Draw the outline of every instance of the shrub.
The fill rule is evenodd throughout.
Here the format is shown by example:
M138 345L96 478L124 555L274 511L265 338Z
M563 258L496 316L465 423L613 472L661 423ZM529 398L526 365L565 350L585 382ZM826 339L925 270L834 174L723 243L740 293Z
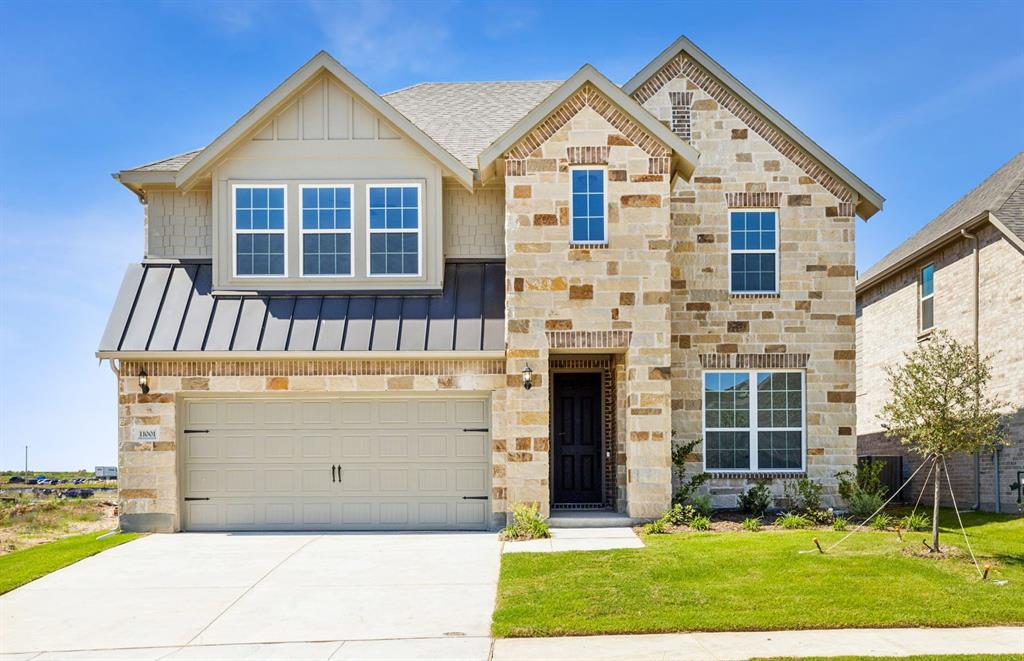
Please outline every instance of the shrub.
M664 517L648 523L643 526L643 532L648 535L660 534L664 534L668 532L667 528L668 525Z
M904 516L900 521L900 527L905 530L910 531L925 531L931 529L931 518L925 514L914 513L916 514Z
M894 520L893 517L885 513L879 513L872 521L871 526L877 530L882 531L888 530L892 525Z
M699 531L705 531L710 529L711 525L711 519L706 516L696 516L689 523L690 527Z
M760 530L761 524L762 522L760 517L756 517L754 518L746 518L742 523L742 527L746 530L753 532L756 532Z
M877 493L858 491L846 499L850 514L858 518L865 519L882 507L884 501L883 496Z
M793 510L801 513L821 510L821 501L822 485L808 478L787 481L784 486L784 493Z
M838 490L840 495L846 502L859 493L877 494L884 500L888 488L880 481L880 474L884 466L883 462L868 461L859 462L854 470L842 470L836 476L839 482Z
M709 495L705 495L701 496L694 496L692 499L692 506L698 515L708 518L710 518L712 512L711 499Z
M848 523L846 518L840 516L836 516L832 523L833 530L838 531L846 531Z
M811 525L811 521L802 515L794 513L785 513L776 519L776 525L780 526L786 529L801 529L809 527Z
M668 524L679 526L688 524L698 514L692 505L682 505L678 503L674 505L663 514L662 519Z
M741 512L753 515L758 518L762 517L772 505L772 496L767 482L760 481L745 493L740 494L738 501L739 507Z
M691 500L698 488L705 483L710 476L706 473L700 473L687 477L686 470L686 460L702 442L701 436L680 444L673 442L672 457L674 483L679 485L674 493L672 503L684 505Z
M525 540L547 538L551 536L548 524L539 512L539 505L521 503L514 506L513 511L513 521L499 533L501 540Z

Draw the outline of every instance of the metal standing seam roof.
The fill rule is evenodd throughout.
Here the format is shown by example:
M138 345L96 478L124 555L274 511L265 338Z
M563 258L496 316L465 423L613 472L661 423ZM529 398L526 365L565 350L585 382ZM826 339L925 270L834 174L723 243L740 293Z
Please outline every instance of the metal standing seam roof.
M927 249L938 242L943 242L985 212L991 212L1015 236L1024 242L1024 152L1020 152L977 186L924 226L871 267L860 277L859 286L863 286L902 262Z
M438 294L384 294L364 293L311 295L299 292L284 294L212 294L212 265L207 262L187 264L133 264L127 271L99 347L99 353L136 352L193 352L424 351L487 351L504 349L504 262L449 262L445 266L444 289Z

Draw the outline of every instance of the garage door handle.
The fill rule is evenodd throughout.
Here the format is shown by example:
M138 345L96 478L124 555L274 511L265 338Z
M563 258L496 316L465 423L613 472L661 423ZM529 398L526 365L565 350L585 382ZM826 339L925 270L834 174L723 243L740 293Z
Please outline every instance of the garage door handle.
M461 431L466 432L489 432L489 428L465 428Z
M487 500L489 496L463 496L462 499L467 500Z
M337 467L336 465L332 465L332 483L336 482L336 477Z
M208 501L211 499L208 497L186 497L185 496L184 501L188 502L191 501Z

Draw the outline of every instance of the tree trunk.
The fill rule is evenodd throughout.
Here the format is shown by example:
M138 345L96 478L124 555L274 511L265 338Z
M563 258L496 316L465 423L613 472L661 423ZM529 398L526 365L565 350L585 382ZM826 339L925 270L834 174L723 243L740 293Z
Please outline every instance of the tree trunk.
M940 501L940 480L942 470L939 457L935 457L935 471L934 496L932 524L932 552L936 553L940 552L939 541L939 523Z

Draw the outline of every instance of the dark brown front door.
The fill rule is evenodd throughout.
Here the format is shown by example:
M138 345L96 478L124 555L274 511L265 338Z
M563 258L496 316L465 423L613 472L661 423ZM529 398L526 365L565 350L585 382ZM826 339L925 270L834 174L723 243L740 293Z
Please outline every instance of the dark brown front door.
M594 373L556 373L553 377L554 404L553 409L553 504L602 503L601 471L602 467L601 411L601 375Z

